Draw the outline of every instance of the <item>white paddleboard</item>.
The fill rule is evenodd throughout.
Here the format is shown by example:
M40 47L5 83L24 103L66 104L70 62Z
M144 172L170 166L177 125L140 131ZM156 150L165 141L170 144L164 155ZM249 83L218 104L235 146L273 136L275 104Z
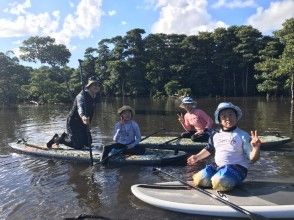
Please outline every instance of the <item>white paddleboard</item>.
M151 185L145 184L141 184L133 185L131 188L132 193L139 199L147 203L157 207L173 211L191 214L228 217L249 217L244 214L192 188L185 186L179 182L167 182L165 183L159 183ZM269 218L294 218L294 183L272 182L274 181L249 181L243 183L241 186L228 193L221 195L223 199L225 199L253 213ZM216 195L220 196L216 191L210 190L206 190Z

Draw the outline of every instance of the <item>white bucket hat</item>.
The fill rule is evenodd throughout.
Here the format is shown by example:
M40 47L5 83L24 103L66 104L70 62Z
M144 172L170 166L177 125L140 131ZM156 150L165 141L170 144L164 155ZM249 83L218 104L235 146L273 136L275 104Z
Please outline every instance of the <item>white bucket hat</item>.
M214 114L215 118L215 123L220 124L219 117L220 112L225 109L232 109L236 111L237 115L237 121L242 117L242 113L241 109L237 106L234 105L230 102L223 102L219 104Z
M185 97L182 99L182 103L180 105L181 108L184 108L184 105L187 104L192 104L196 106L197 102L195 101L190 97Z

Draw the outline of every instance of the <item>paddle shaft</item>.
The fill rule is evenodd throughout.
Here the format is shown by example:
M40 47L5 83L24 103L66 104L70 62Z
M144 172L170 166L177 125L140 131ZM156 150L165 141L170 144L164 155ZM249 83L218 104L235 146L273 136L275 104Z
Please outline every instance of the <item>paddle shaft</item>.
M162 144L160 145L165 145L171 142L182 138L181 136L174 138L165 142Z
M162 173L178 181L184 185L188 186L212 198L213 198L222 203L247 216L251 219L254 220L256 220L269 219L265 217L251 212L237 205L222 198L204 189L194 186L183 180L174 176L169 173L165 172L158 168L154 168L154 171L157 171Z
M90 129L88 124L87 127L87 132L88 146L86 147L89 147L90 161L91 166L95 165L94 164L93 160L93 156L91 144L90 141L91 143L91 134ZM80 81L82 88L82 90L84 90L83 83L83 75L82 77L83 73L82 64L83 61L79 59L78 62L79 60L80 72Z
M90 163L92 167L94 164L93 156L91 142L91 134L89 126L87 126L87 132L88 142L87 140L89 149L90 157Z
M161 128L161 129L151 134L146 136L147 137L142 138L140 142L141 142L146 139L164 130L165 130L165 128Z

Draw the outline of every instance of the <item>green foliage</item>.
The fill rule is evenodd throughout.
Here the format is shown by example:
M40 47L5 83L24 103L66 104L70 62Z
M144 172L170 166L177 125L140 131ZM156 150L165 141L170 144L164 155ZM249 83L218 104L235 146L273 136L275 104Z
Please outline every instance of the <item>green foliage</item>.
M183 89L179 89L177 94L180 98L181 97L191 96L192 92L190 88L181 88Z
M69 61L69 59L71 55L70 51L67 49L65 45L59 44L55 44L55 39L52 38L48 36L49 37L42 37L34 36L36 37L31 37L23 42L23 46L19 47L22 54L20 57L24 60L30 62L35 62L39 61L43 64L47 63L51 66L65 66Z
M27 68L19 64L18 59L15 57L11 57L5 54L0 52L0 102L6 104L15 103L19 97L21 84L22 85L29 81L29 68Z
M169 82L164 86L166 94L169 96L173 96L177 94L179 89L181 88L181 87L180 83L176 80L173 80Z
M286 21L283 25L283 28L275 33L275 34L280 40L284 45L284 49L279 61L278 75L287 77L286 85L290 85L292 99L294 99L294 18L292 18L287 20Z
M31 100L35 101L39 103L53 103L62 101L66 101L69 99L68 97L66 86L64 83L61 83L51 79L56 76L56 73L52 72L50 69L46 68L34 70L32 73L31 80L30 84L21 86L23 97L27 100Z
M81 66L83 70L82 77L79 69L73 69L66 66L71 55L69 51L64 45L56 44L54 39L50 37L31 37L20 47L22 54L21 58L30 62L39 62L43 64L49 64L50 67L42 67L33 70L19 65L17 58L0 53L0 98L1 102L34 100L40 102L70 102L86 83L89 76L97 76L103 81L103 94L117 96L149 96L159 98L176 95L219 96L241 96L254 95L264 92L267 96L280 94L288 95L289 89L294 100L294 18L285 21L282 29L275 32L273 37L264 36L257 30L250 26L233 26L226 28L218 28L213 32L202 32L197 35L190 36L175 34L151 34L144 36L145 30L137 28L128 31L125 36L116 36L110 39L103 39L98 42L97 48L90 47L86 49ZM83 81L82 86L80 81L81 76Z

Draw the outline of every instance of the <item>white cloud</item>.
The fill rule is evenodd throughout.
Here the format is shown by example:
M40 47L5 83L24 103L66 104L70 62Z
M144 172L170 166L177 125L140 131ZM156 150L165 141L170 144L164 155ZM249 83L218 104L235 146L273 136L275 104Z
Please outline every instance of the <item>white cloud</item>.
M128 23L125 21L121 21L122 26L123 25L126 25Z
M74 15L70 14L66 16L63 26L62 30L53 34L56 39L58 39L58 42L68 45L72 37L78 36L80 38L86 38L91 36L92 31L97 29L100 25L101 18L103 14L102 7L102 0L81 0L77 7L77 9Z
M269 8L265 9L261 7L257 8L256 14L255 14L251 16L247 19L247 25L251 25L259 30L264 34L271 34L272 31L280 29L287 18L288 19L294 16L294 1L292 0L283 0L281 1L277 1L270 4Z
M50 36L55 38L57 43L62 43L70 47L75 48L70 46L71 38L76 37L83 38L90 37L92 32L97 29L100 25L101 18L103 14L102 7L102 0L81 0L77 6L74 14L68 14L64 19L64 23L60 25L60 12L56 10L55 11L36 14L27 11L27 9L31 8L31 4L30 0L25 0L25 2L21 4L11 4L9 9L5 9L4 11L17 16L14 18L0 18L0 37L22 37L38 35L39 36Z
M9 12L9 13L17 15L24 14L26 13L26 9L31 8L31 4L30 0L25 0L25 2L21 4L17 4L16 2L10 4L10 9L5 9L5 12Z
M256 0L219 0L214 4L211 6L214 8L219 8L223 7L232 9L235 8L239 8L252 7L256 7L257 5L255 1Z
M75 6L75 4L71 1L69 1L69 4L71 8L74 8Z
M225 23L221 21L214 21L207 11L207 0L157 0L156 2L153 0L148 2L154 4L156 8L160 10L160 16L158 20L153 24L152 29L152 33L160 33L173 34L171 33L192 35L196 34L200 31L212 31L218 27L228 27Z
M108 15L110 16L113 16L117 14L118 13L114 10L110 10L112 11L108 11Z
M0 27L1 25L0 33L0 37L17 37L21 36L40 35L48 34L53 32L57 30L59 19L60 18L55 18L54 20L50 14L46 13L37 14L37 15L26 13L28 14L18 16L15 20L4 19L0 19Z

